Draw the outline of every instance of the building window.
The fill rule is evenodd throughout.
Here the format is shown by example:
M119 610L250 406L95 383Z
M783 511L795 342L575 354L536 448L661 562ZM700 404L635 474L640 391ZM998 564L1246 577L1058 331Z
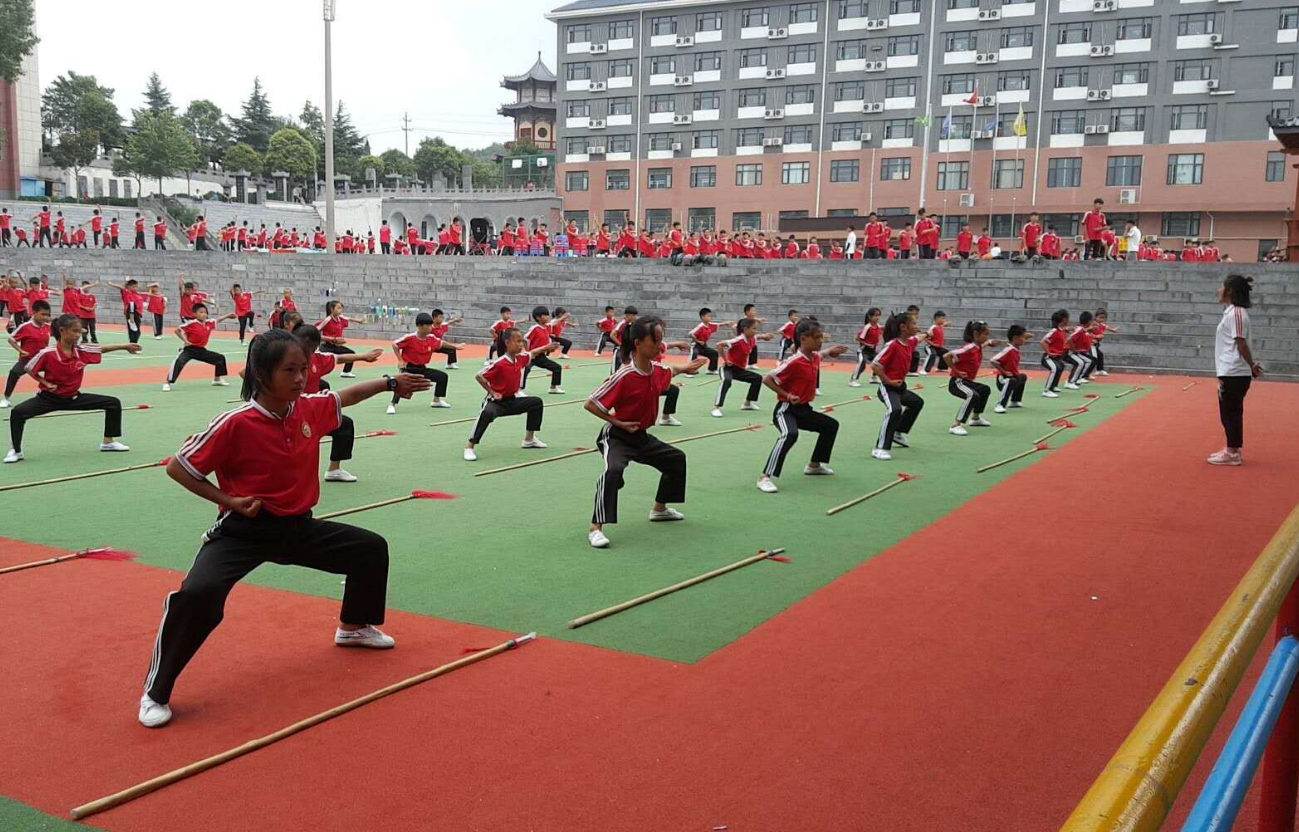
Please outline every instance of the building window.
M1178 237L1194 237L1200 235L1200 214L1196 212L1165 212L1163 215L1161 232L1163 236Z
M738 103L739 107L754 107L765 106L767 101L766 88L746 88L738 91Z
M1126 155L1124 156L1110 156L1107 161L1106 185L1112 187L1134 187L1142 185L1143 155Z
M995 160L993 174L993 189L1019 189L1023 187L1024 175L1024 160L1004 159Z
M740 50L739 54L740 68L761 67L767 66L767 48L748 48Z
M752 163L748 164L740 164L736 166L736 186L759 186L762 184L763 172L763 167L761 163Z
M648 103L649 113L671 113L675 111L675 96L671 94L661 94L659 95L650 95Z
M1148 83L1149 77L1149 63L1126 63L1114 65L1113 84L1129 84Z
M1062 111L1052 111L1051 116L1051 135L1064 135L1081 134L1086 123L1086 110L1064 110Z
M651 28L652 34L656 36L669 35L675 35L677 32L677 20L675 17L666 16L653 18L651 22Z
M836 82L833 89L835 101L863 101L865 97L865 82L861 80L854 81Z
M1272 151L1267 154L1265 177L1265 181L1270 182L1283 182L1285 179L1285 153Z
M1264 262L1267 257L1279 248L1279 239L1260 239L1258 245L1258 262Z
M101 199L104 195L104 180L100 178L96 177L93 181L94 196Z
M733 229L738 232L747 230L752 231L758 230L761 226L761 212L735 212L733 215Z
M893 139L914 138L914 120L905 118L901 119L891 119L884 122L884 139Z
M708 149L719 149L719 136L720 134L718 130L705 130L696 132L693 137L692 147L697 150Z
M790 144L801 145L812 144L814 140L814 127L811 125L791 125L784 128L783 142L788 145Z
M1089 68L1085 66L1069 66L1056 69L1055 88L1087 87L1089 82Z
M700 53L695 56L695 71L699 72L706 71L720 71L722 68L722 53L717 51L709 52Z
M1072 237L1077 234L1081 217L1079 214L1047 214L1042 218L1044 227L1054 226L1058 234L1062 237Z
M901 181L910 180L911 174L912 160L908 157L887 157L882 159L881 166L881 181Z
M889 9L891 15L906 14L918 14L921 10L921 0L890 0Z
M781 180L783 185L803 185L810 184L811 180L811 167L810 162L787 162L782 164L782 175Z
M607 147L607 152L611 154L616 153L630 153L632 149L632 137L629 135L616 135L609 137Z
M675 142L675 138L673 134L664 132L665 133L653 133L647 135L648 147L649 151L669 151L673 149L671 145Z
M631 177L629 169L611 169L606 172L606 191L625 191L630 190L631 184Z
M815 103L817 87L811 83L804 85L794 85L786 88L786 99L785 103L788 105L801 104L810 104Z
M787 64L815 63L817 60L817 46L814 44L789 45L787 53Z
M567 80L589 80L592 76L592 65L588 62L569 63L566 68Z
M1081 186L1082 159L1075 157L1071 158L1058 157L1049 159L1048 166L1047 188L1076 188Z
M571 223L575 224L579 232L584 234L588 232L590 222L588 210L570 210L562 212L565 226Z
M1288 101L1280 101L1278 102L1272 102L1271 110L1271 114L1274 118L1281 119L1287 119L1291 117L1292 111L1292 102Z
M715 208L690 208L688 211L688 233L701 233L715 228L716 220L716 212Z
M1145 132L1146 109L1142 107L1134 108L1116 108L1111 111L1111 130L1115 132Z
M721 93L717 91L711 92L698 92L694 94L693 101L693 109L696 111L715 111L720 110L721 102Z
M1018 26L1001 29L1000 48L1032 47L1034 43L1034 27L1028 26Z
M941 236L947 238L954 238L961 232L962 228L968 221L968 216L962 215L956 216L945 216L941 218Z
M891 78L886 80L885 93L885 98L893 98L916 97L917 78L913 77L905 78Z
M705 12L697 15L696 20L696 32L722 31L723 26L723 15L719 12Z
M839 19L855 19L867 17L867 0L841 0L839 7Z
M973 115L957 115L945 120L944 124L940 128L940 138L955 140L963 140L972 138L973 120Z
M651 75L660 75L675 74L676 70L676 60L675 56L659 56L651 58Z
M1177 32L1178 36L1211 34L1217 31L1216 26L1216 13L1203 13L1187 14L1177 16Z
M1004 71L997 74L997 90L1024 91L1031 89L1031 72L1027 70L1018 70L1014 71Z
M846 40L838 43L836 49L836 59L842 61L847 60L866 59L868 52L866 40Z
M1274 69L1274 77L1280 77L1293 76L1295 73L1295 58L1292 56L1278 56L1275 62Z
M589 146L587 137L569 137L566 141L567 155L579 155L586 154Z
M818 4L814 3L796 3L790 5L789 10L790 15L789 19L791 23L814 23L818 21Z
M108 179L109 187L109 198L117 198L119 195L119 184L117 179Z
M1216 67L1217 61L1213 59L1178 60L1174 64L1174 81L1193 81L1213 79L1216 75Z
M672 186L672 168L650 168L648 171L648 189L653 190L670 189Z
M590 99L580 100L569 101L567 105L567 116L570 118L585 117L589 117L590 113Z
M690 187L695 188L711 188L716 186L717 182L717 170L716 166L711 165L707 166L692 166L690 172Z
M945 52L958 52L977 51L977 30L966 30L964 31L955 31L947 34L945 44Z
M633 60L628 59L609 61L608 73L610 78L623 77L632 77L634 70Z
M1092 43L1092 24L1088 22L1078 22L1058 25L1057 43L1065 44Z
M1117 21L1116 40L1139 39L1148 39L1152 37L1153 29L1153 18L1148 17L1126 18Z
M840 122L832 124L832 140L836 142L843 141L863 141L864 125L862 122Z
M830 182L859 182L860 172L859 160L852 160L832 160L830 171Z
M654 233L666 233L669 229L673 220L671 209L647 209L644 226L645 229Z
M976 85L976 76L972 73L963 73L943 76L942 83L942 88L943 94L972 94Z
M919 54L920 46L920 35L906 35L902 36L889 37L887 45L887 54L890 56L915 56Z
M980 4L979 0L947 0L947 9L965 9L978 8Z
M937 183L937 190L953 191L967 190L969 186L969 162L940 162L938 166Z
M742 10L741 15L741 20L742 28L748 28L767 27L769 24L769 10L766 8L751 8Z
M86 176L77 176L76 183L77 195L79 199L87 199L89 192L89 182Z
M1202 130L1207 129L1208 105L1198 104L1200 105L1186 105L1170 107L1170 130Z
M991 217L991 222L989 227L990 233L993 237L997 237L1008 238L1017 236L1017 232L1012 223L1012 215L1008 214L996 214ZM1023 214L1018 216L1023 219Z
M1020 115L1016 112L1004 112L999 114L996 120L995 134L998 136L1011 137L1015 135L1014 125ZM1026 135L1031 131L1031 117L1027 110L1024 114Z
M128 199L132 198L132 181L128 179L124 179L122 182L122 197Z
M570 192L584 192L589 190L589 172L585 171L567 171L565 179L565 189Z
M1278 28L1282 30L1293 29L1299 29L1299 7L1285 7L1280 10L1279 17Z
M619 115L631 115L633 111L634 101L631 97L618 97L609 99L608 108L608 113L610 116Z
M609 39L614 40L632 39L633 35L633 21L628 20L624 21L614 21L609 24Z
M834 217L847 218L860 216L857 208L833 208L827 210L826 217Z
M736 147L761 147L764 139L764 131L760 128L740 128L735 130L736 143Z
M612 230L617 231L626 225L630 219L630 212L625 209L606 209L603 215L603 224L608 225Z
M1168 160L1167 185L1198 185L1203 183L1204 154L1170 154Z
M585 43L591 41L592 27L588 24L570 25L567 30L567 43Z

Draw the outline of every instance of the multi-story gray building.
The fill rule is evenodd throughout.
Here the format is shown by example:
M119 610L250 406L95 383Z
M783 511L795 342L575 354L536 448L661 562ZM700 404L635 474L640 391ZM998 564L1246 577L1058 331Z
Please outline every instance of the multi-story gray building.
M1148 236L1216 238L1223 249L1245 260L1284 237L1284 213L1294 196L1293 180L1264 119L1293 113L1299 5L1221 0L765 0L577 0L548 14L558 27L558 182L569 218L588 224L636 219L656 229L675 219L696 228L778 227L781 218L913 213L921 204L943 215L948 235L966 220L1007 237L1030 209L1043 213L1067 235L1095 197L1103 198L1112 217L1134 218Z

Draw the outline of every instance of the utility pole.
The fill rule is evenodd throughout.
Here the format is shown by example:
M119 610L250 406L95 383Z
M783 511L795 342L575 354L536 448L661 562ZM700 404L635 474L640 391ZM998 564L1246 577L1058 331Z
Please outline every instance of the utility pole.
M409 158L409 135L411 131L410 124L409 114L405 113L403 117L403 125L402 129L405 134L405 155Z
M325 98L324 121L325 146L326 210L326 252L331 255L335 249L335 197L334 178L335 174L334 157L332 99L332 64L331 25L335 18L336 8L336 0L323 0L325 63L324 71L325 79Z

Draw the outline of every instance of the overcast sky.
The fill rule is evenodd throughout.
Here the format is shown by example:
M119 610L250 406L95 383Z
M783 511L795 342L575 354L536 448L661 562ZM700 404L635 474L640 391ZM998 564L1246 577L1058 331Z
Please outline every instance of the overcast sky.
M215 3L167 3L121 0L108 6L87 0L37 0L40 82L42 90L56 77L69 71L95 75L101 84L114 89L117 109L129 122L132 108L140 107L149 73L158 72L180 111L193 99L210 98L227 113L238 114L258 75L276 114L299 116L306 99L324 105L322 0L219 0ZM334 96L342 100L359 131L369 137L374 154L391 148L404 149L402 113L410 112L410 152L425 135L439 135L457 147L475 148L511 138L511 123L495 111L510 95L498 85L502 75L525 72L540 50L549 68L555 69L555 26L541 16L566 0L499 0L400 2L385 0L338 0L332 38Z

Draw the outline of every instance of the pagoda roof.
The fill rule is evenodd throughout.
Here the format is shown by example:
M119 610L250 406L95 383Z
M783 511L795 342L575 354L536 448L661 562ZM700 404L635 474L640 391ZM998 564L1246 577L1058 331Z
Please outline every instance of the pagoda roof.
M533 66L525 74L504 77L503 84L520 84L529 81L535 81L545 83L557 83L557 77L543 62L539 52L537 59Z

